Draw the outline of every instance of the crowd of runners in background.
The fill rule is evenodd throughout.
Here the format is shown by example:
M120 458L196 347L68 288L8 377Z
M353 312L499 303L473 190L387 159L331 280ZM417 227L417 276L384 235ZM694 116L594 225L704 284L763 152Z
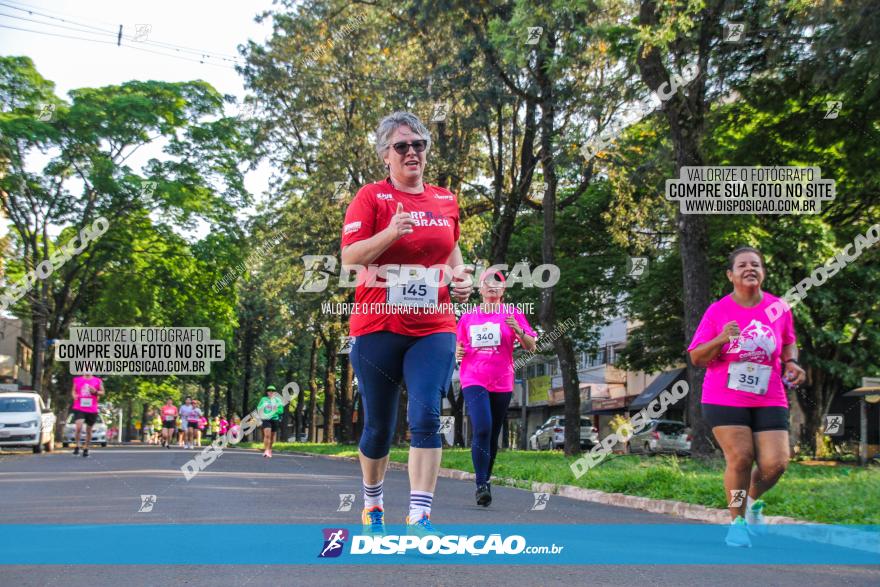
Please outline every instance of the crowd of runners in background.
M234 413L228 420L225 414L219 414L211 418L202 411L201 402L188 396L180 406L175 406L171 398L160 408L148 407L141 431L143 443L170 448L175 445L181 448L195 448L202 445L203 439L212 441L228 432L234 427L240 425L241 418Z
M200 447L204 440L212 441L223 435L240 429L241 419L235 412L229 417L222 413L210 417L203 412L201 402L188 395L178 407L170 397L161 407L148 407L140 429L142 443L169 448L175 446L187 449ZM79 455L82 446L82 456L88 456L92 429L96 422L99 411L99 398L105 393L102 379L91 375L74 377L71 391L73 402L71 410L76 425L74 454ZM266 414L262 419L263 424L264 456L271 458L272 445L277 438L284 407L273 385L269 385L258 407Z

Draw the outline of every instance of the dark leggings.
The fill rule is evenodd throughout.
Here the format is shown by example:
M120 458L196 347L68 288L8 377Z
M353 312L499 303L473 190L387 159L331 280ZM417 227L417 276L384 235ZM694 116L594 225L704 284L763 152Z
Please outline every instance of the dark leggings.
M369 458L378 459L388 455L396 426L402 379L405 383L408 399L407 412L412 448L441 448L440 425L441 398L446 394L455 365L455 333L437 333L419 337L403 335L382 331L356 337L351 353L351 362L356 375L364 409L364 426L359 445L361 452Z
M506 415L507 409L511 400L512 392L490 392L482 386L469 386L462 390L473 428L472 449L472 457L476 478L476 485L487 483L490 479L497 452L499 438Z

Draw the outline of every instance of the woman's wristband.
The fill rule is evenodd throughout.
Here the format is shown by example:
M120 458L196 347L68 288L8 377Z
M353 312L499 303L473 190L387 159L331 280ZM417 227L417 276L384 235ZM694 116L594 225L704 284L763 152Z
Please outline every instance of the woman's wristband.
M797 359L795 358L790 358L782 361L783 364L787 364L787 363L791 362L800 367L800 365Z

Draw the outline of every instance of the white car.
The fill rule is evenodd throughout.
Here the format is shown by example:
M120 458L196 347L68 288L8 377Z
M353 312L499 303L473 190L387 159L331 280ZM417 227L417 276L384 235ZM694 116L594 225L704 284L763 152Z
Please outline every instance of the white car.
M530 450L559 449L564 448L564 434L565 420L564 416L553 416L542 425L538 427L529 440L529 446ZM580 422L580 449L589 449L599 442L597 429L591 425L589 418L581 417Z
M91 443L96 444L100 443L102 447L107 447L107 426L100 412L97 415L96 421L92 428L92 434ZM66 448L70 444L75 444L75 423L73 419L73 414L70 414L65 424L62 436L62 446ZM80 441L84 443L87 426L84 422L81 428L80 435Z
M32 447L34 453L42 453L45 445L47 452L54 450L55 437L54 433L56 418L50 409L46 408L40 395L34 392L17 391L13 392L0 392L0 447L10 447L23 446Z

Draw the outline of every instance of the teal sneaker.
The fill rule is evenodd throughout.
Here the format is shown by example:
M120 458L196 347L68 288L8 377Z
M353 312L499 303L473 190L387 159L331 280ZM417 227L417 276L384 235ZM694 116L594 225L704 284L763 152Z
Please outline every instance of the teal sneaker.
M430 514L424 513L421 518L415 521L410 520L409 516L406 517L405 521L407 528L407 534L423 537L431 535L440 537L444 536L443 534L434 528L430 520Z
M384 522L384 509L380 506L374 506L371 508L364 508L362 515L363 533L369 535L378 536L382 536L386 535L386 530Z
M748 524L742 516L738 516L730 525L725 541L728 546L750 548L752 545L749 537Z
M745 519L750 535L764 535L769 531L763 514L763 510L766 504L765 504L764 500L758 499L749 507L747 507Z

